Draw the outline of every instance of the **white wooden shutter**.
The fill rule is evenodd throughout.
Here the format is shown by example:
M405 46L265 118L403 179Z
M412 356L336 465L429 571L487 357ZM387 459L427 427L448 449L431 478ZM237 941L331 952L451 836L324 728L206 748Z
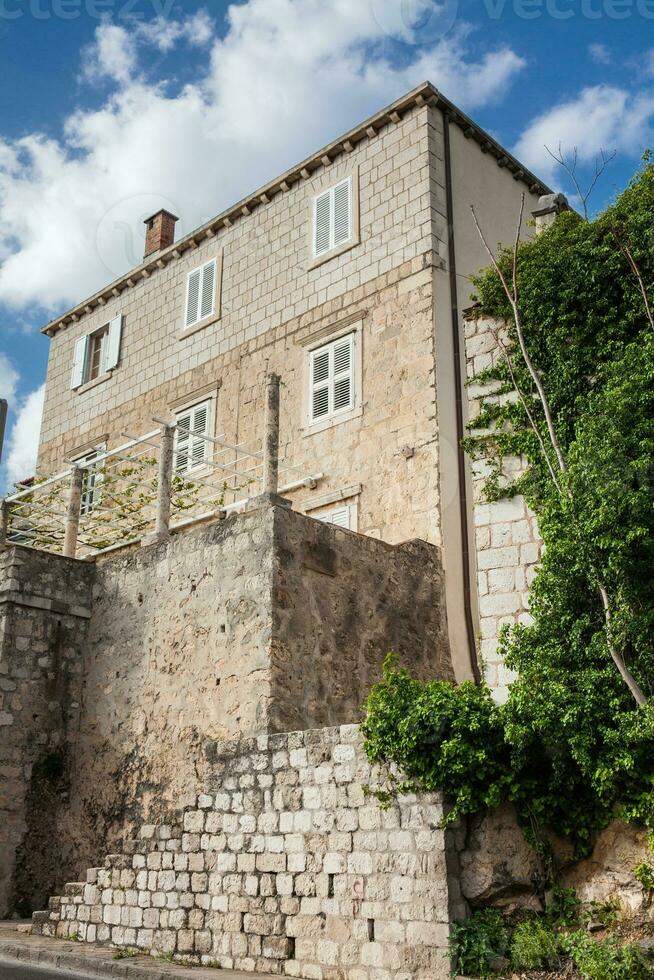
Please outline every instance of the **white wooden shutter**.
M351 214L351 179L349 178L333 188L333 248L349 240L350 236Z
M183 473L187 472L189 464L189 444L190 438L189 431L191 427L191 416L190 412L185 412L177 416L177 423L175 444L175 468L176 472Z
M216 261L214 259L203 266L202 273L200 315L199 319L204 319L212 314L214 310L214 301L216 270Z
M328 416L330 412L330 351L328 347L311 352L311 402L310 411L312 420L318 420Z
M74 354L71 378L71 388L74 389L79 387L84 383L84 379L87 355L88 336L84 336L77 339L74 349Z
M198 322L200 318L200 303L201 281L202 269L197 269L188 274L187 285L186 318L185 322L187 326L191 326Z
M353 334L336 341L333 345L333 411L336 413L353 407Z
M347 505L342 507L336 508L328 513L319 517L323 522L350 529L350 507Z
M208 444L200 435L208 435L209 407L209 403L204 403L197 406L192 410L191 417L192 422L191 428L196 435L191 435L191 450L189 464L189 468L193 468L204 464L208 457Z
M328 251L331 247L331 226L332 198L331 191L329 190L314 197L314 253L316 257Z
M175 470L179 473L186 473L200 466L204 465L209 457L208 444L202 435L209 436L210 401L206 401L180 413L177 417L175 456Z
M101 371L104 372L112 369L116 367L119 361L123 316L118 314L109 324L107 335L104 340L102 351L102 360Z

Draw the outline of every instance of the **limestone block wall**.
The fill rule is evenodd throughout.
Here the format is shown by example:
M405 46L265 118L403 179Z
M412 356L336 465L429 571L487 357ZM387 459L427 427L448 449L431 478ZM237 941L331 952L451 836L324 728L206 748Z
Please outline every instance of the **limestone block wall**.
M501 627L506 623L529 622L528 589L534 576L542 545L535 518L521 495L490 503L483 496L485 469L483 460L472 463L474 495L473 511L476 551L480 651L487 680L499 700L505 699L511 674L497 653L497 641ZM501 322L478 315L478 311L472 309L465 322L466 371L469 380L495 364L502 355L494 336L503 327ZM478 414L481 396L488 390L476 385L468 385L468 413L471 420ZM509 474L517 475L523 463L518 459L507 461L506 469Z
M2 716L12 734L10 768L0 770L0 789L17 809L15 847L29 847L27 862L37 884L28 905L45 901L44 889L87 866L103 840L111 846L139 823L156 817L182 794L195 790L207 774L203 748L207 740L229 738L242 733L281 731L358 721L370 684L380 676L382 659L392 647L418 675L452 677L442 593L442 572L437 548L422 543L394 546L328 525L264 500L245 514L178 533L163 545L129 549L93 563L72 562L20 548L4 549L20 591L27 593L39 584L38 628L31 640L27 697L13 689L10 671L25 670L24 641L12 617L3 619L9 668ZM48 874L42 872L21 808L30 786L35 680L43 685L43 717L58 719L52 737L61 748L61 807L38 810L49 831ZM87 605L69 605L76 587L86 589ZM7 865L4 877L17 880L17 870ZM19 694L26 715L17 716Z
M447 949L450 915L462 912L451 836L438 829L443 809L439 797L405 798L385 811L363 789L376 778L362 751L358 728L347 726L214 743L209 748L211 772L204 790L166 822L141 827L139 837L86 874L86 882L67 884L64 895L51 901L49 911L34 914L34 931L89 942L108 941L119 947L133 947L191 962L317 980L410 980L444 980L450 975Z
M74 561L20 548L0 548L0 917L4 917L9 909L26 916L59 880L61 851L74 850L72 837L63 835L53 847L53 829L67 806L70 787L71 741L77 732L81 711L82 660L91 602L90 568Z

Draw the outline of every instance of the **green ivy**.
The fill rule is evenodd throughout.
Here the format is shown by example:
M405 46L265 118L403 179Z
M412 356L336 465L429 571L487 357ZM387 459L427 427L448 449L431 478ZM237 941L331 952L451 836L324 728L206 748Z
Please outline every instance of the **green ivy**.
M490 500L521 491L536 515L545 550L529 592L532 623L504 629L499 646L507 665L518 673L505 705L495 706L486 687L415 681L391 659L370 695L364 731L369 758L388 767L390 793L402 787L442 789L451 807L450 819L510 800L514 803L529 839L546 858L550 830L573 841L578 857L588 852L595 833L616 815L654 829L654 383L654 337L638 282L617 242L628 245L654 306L654 168L648 160L610 209L589 224L570 211L559 216L550 228L520 246L517 263L520 306L526 342L552 407L554 426L569 465L557 493L521 400L496 397L515 390L505 362L474 381L487 389L465 445L471 455L484 458L490 473L485 490ZM610 598L612 639L649 702L639 709L611 659L597 583L602 581ZM482 314L510 319L511 311L497 275L491 268L475 281ZM547 432L541 407L509 326L509 343L516 382L547 445ZM505 461L520 454L527 468L516 481ZM498 261L510 279L512 255L505 251Z

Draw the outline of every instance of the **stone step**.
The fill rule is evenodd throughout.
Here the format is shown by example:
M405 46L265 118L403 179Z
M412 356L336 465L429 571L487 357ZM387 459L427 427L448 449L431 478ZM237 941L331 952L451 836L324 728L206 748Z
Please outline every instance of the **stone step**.
M63 896L67 898L81 896L87 882L69 882L64 885Z
M120 853L115 853L106 855L104 867L118 870L131 869L132 866L131 855Z
M36 923L51 922L49 909L45 909L41 912L32 912L32 924Z
M99 871L104 869L98 868L89 868L86 873L86 882L89 884L96 884Z
M51 896L48 901L48 906L50 910L59 910L61 906L61 896Z

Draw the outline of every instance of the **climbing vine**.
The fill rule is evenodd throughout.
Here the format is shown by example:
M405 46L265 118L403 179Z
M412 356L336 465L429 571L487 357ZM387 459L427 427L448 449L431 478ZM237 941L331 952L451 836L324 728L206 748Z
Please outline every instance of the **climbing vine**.
M389 767L389 793L407 787L444 790L452 805L451 818L511 800L530 839L545 855L549 830L572 840L579 855L588 852L594 833L618 813L625 819L654 828L654 462L654 327L651 314L654 297L654 166L647 160L612 206L590 223L567 211L541 234L497 255L496 264L476 280L480 315L507 322L498 364L474 380L486 392L464 445L470 456L486 461L488 500L522 492L536 515L545 550L530 592L531 624L505 628L499 644L508 666L518 672L505 705L494 705L487 689L415 681L391 659L386 663L383 680L370 692L365 730L368 757ZM508 461L521 456L526 465L517 480ZM521 349L521 339L527 349L532 371ZM510 301L515 283L518 308Z

